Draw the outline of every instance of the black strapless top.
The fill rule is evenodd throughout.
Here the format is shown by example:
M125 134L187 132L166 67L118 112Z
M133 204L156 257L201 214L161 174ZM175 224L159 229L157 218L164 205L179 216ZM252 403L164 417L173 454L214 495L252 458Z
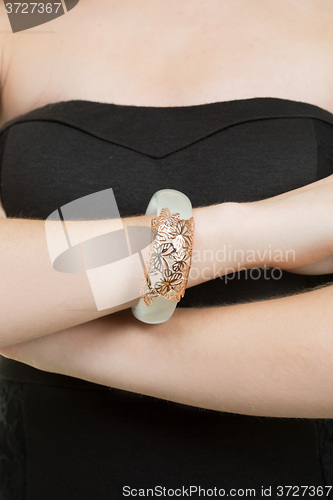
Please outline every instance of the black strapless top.
M44 219L59 207L80 197L108 188L113 188L121 217L143 213L153 193L161 188L172 188L182 191L191 199L193 207L229 201L253 201L273 196L313 182L333 173L333 114L317 106L284 99L264 97L182 107L151 107L118 105L77 100L50 104L8 122L0 131L1 197L7 216ZM327 481L333 482L333 476L328 464L330 449L327 444L332 437L324 420L318 429L312 420L262 418L208 411L102 386L70 377L44 372L0 356L0 377L24 385L25 434L28 448L29 479L28 498L122 498L121 485L152 486L157 483L171 487L185 483L215 486L256 487L260 484L308 484L312 480L321 485L321 465ZM241 272L227 284L220 278L189 289L177 307L195 307L240 302L294 293L333 280L333 275L305 276L283 272L280 279L252 278ZM66 466L79 483L74 489Z

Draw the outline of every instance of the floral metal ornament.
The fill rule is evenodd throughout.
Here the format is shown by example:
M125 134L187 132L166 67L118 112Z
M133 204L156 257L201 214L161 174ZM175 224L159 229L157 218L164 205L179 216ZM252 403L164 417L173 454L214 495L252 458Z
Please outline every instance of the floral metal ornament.
M169 208L162 208L159 216L152 219L151 224L152 232L151 243L146 267L140 290L140 296L148 306L152 306L154 298L161 296L168 300L179 302L184 295L191 263L194 231L194 220L192 216L190 219L180 219L180 213L175 213L171 214Z

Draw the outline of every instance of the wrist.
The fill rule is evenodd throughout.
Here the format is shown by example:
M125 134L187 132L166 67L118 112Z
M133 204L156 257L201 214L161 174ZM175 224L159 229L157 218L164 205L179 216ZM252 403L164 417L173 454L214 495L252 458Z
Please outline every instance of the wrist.
M245 269L256 267L261 267L266 264L264 255L264 262L262 262L262 252L258 250L258 237L260 241L262 229L256 220L255 209L248 203L227 202L215 205L192 209L196 227L193 244L192 264L189 276L188 287L193 286L212 279Z
M226 254L226 264L228 268L225 273L247 269L267 267L271 267L272 263L272 245L269 219L259 203L255 202L250 203L227 203L224 212L221 211L221 223L225 230L221 244L227 249Z
M257 241L258 260L261 266L274 267L287 270L307 263L306 259L309 257L306 246L303 247L303 238L304 234L302 222L302 211L296 213L286 207L282 196L262 200L248 204L252 222L253 232Z

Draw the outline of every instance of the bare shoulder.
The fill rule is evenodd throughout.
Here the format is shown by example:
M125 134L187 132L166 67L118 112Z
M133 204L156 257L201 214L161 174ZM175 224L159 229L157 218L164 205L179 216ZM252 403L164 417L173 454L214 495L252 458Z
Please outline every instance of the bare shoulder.
M5 2L0 2L0 127L3 122L3 90L5 82L8 69L9 61L8 47L11 41L12 31L8 16L6 11Z
M6 12L5 2L0 2L0 47L1 67L2 70L3 57L3 54L5 46L12 33L11 27L8 16ZM2 72L1 70L1 74L0 76L2 76Z

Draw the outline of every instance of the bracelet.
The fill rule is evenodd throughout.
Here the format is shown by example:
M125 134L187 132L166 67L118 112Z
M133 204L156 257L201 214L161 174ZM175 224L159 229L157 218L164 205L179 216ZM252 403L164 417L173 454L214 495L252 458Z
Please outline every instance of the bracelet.
M137 305L131 308L134 316L141 321L150 324L157 324L167 321L173 314L177 304L184 295L191 265L194 230L195 226L192 214L192 206L188 197L179 191L171 189L164 189L156 192L151 199L145 214L158 214L151 220L151 240L149 253L140 289L140 299Z

